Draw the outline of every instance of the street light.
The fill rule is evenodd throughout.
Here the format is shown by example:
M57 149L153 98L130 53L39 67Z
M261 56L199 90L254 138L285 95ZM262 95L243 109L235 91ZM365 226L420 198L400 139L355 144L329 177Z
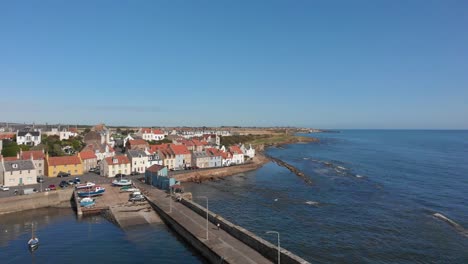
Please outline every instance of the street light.
M280 233L276 231L268 231L265 233L270 234L277 234L278 244L278 264L280 264L280 250L281 252L280 243Z
M169 213L172 213L172 187L168 187L170 188L170 209Z
M204 196L198 196L198 198L205 198L206 200L206 238L208 241L208 225L209 221L208 214L209 211L208 206L209 202L208 204L208 197Z

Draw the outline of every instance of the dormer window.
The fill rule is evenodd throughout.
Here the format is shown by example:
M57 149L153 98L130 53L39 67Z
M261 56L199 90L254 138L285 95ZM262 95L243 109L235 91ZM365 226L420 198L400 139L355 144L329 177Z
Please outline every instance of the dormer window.
M118 159L114 158L113 161L114 164L117 164L118 163Z
M12 163L12 168L17 169L18 168L18 164L14 163L13 165Z

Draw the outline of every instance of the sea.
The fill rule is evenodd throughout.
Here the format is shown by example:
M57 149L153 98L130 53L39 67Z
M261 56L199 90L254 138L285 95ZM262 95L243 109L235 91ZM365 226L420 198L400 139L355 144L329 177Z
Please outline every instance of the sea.
M313 263L468 263L468 131L456 130L342 130L338 133L317 133L304 135L319 138L320 142L288 145L266 149L267 154L287 162L305 173L313 184L307 184L301 177L274 163L269 163L258 170L200 184L184 184L185 190L193 192L195 202L206 203L197 196L208 196L210 210L247 229L276 245L277 236L266 231L280 232L280 246ZM70 209L54 209L50 208L0 216L0 263L81 263L85 260L95 263L206 263L202 257L163 224L147 225L121 229L100 216L78 219ZM25 245L31 234L32 223L41 242L39 249L31 253ZM452 220L452 224L435 217L436 212Z

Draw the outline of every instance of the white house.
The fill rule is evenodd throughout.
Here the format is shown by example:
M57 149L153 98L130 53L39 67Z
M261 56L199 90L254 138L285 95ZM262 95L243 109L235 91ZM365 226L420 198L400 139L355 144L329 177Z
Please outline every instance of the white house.
M108 157L103 160L100 164L100 171L102 176L109 177L115 177L117 173L118 174L130 174L131 170L131 166L130 161L126 156L120 155L121 156Z
M253 145L249 145L249 148L246 148L243 143L240 148L244 154L244 155L250 157L248 158L253 158L255 155L255 149L251 146Z
M140 128L136 135L140 137L144 140L148 140L149 141L153 140L157 141L161 140L165 138L165 134L163 131L156 129L144 128Z
M4 161L3 157L0 156L0 185L8 186L9 187L21 185L28 185L37 183L37 174L36 169L32 160L31 159L25 160Z
M71 137L75 137L79 134L73 129L68 129L64 128L63 130L59 132L60 141L61 140L67 140Z
M153 152L147 149L145 151L146 155L147 153L148 159L148 167L151 167L153 165L163 165L163 161L160 156L158 152L159 151L153 151Z
M100 144L96 142L90 142L93 144L89 144L82 150L85 151L92 151L94 152L96 156L98 161L104 160L106 158L115 156L115 151L110 145L106 144Z
M148 168L148 155L142 150L137 149L135 150L131 149L127 151L127 156L130 160L131 164L131 171L134 172L141 173L141 174L145 172L146 168Z
M244 162L244 154L240 147L234 145L229 148L229 150L232 154L232 164L243 164Z
M21 130L17 130L17 144L20 145L38 146L41 142L41 131L39 130L25 129Z

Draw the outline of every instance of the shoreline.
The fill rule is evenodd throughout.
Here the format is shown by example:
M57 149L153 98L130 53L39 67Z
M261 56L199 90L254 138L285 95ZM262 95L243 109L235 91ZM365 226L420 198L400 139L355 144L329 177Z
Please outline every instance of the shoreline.
M306 184L312 184L312 180L302 172L293 166L279 159L270 156L265 153L265 148L272 147L279 147L291 144L302 144L318 142L319 139L311 137L297 136L289 136L284 140L277 142L270 142L263 144L252 144L256 150L256 154L251 163L233 166L209 169L204 171L197 171L175 175L174 178L183 183L188 182L201 183L204 181L213 181L218 179L235 175L259 169L269 162L273 162L280 166L284 167L303 179Z

